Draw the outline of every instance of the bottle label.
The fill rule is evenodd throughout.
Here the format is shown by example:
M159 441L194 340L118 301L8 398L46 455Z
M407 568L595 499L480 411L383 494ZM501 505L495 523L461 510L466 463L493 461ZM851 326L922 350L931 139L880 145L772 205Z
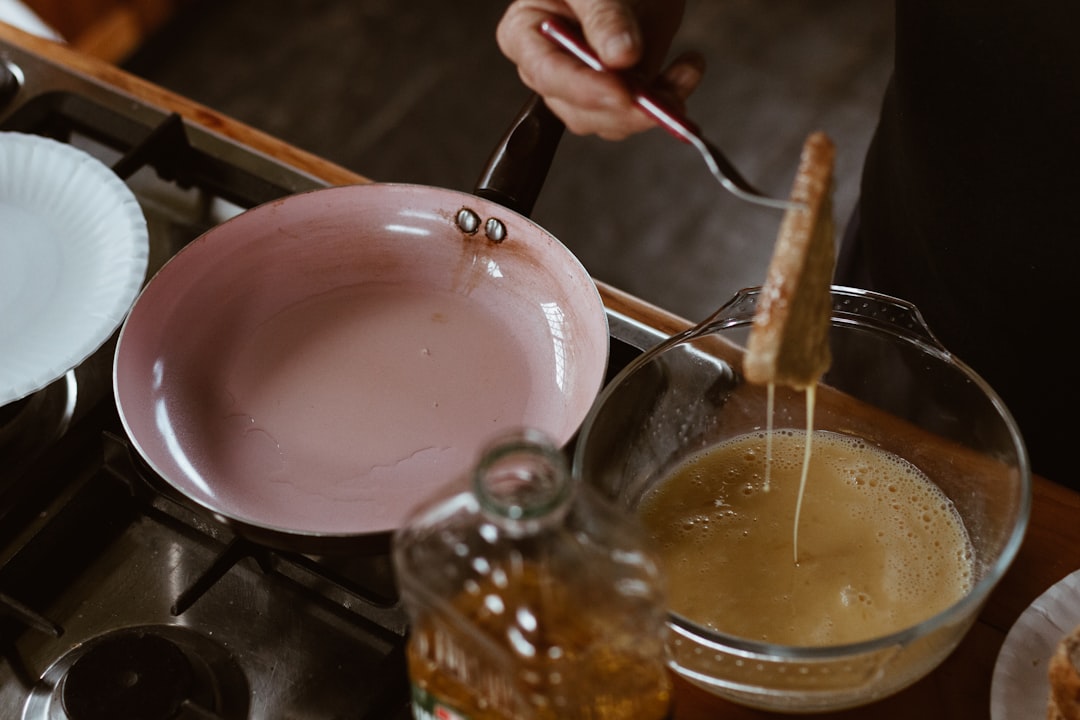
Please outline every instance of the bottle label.
M412 684L412 700L413 714L416 720L470 720L469 716L451 706L444 704L440 699L423 689Z

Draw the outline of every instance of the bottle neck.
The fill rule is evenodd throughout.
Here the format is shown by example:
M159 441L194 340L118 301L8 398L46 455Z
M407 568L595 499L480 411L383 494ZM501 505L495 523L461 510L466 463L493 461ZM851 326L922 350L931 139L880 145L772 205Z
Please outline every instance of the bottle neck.
M565 458L546 436L536 430L525 430L502 438L494 443L486 450L477 466L473 479L473 489L482 510L489 519L520 534L530 534L562 521L573 497L573 485Z

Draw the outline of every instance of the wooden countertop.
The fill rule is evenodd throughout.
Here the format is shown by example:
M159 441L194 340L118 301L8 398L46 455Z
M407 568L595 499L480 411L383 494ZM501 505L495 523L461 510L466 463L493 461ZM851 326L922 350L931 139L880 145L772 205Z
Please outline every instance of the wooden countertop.
M1037 476L1034 480L1032 513L1026 538L1013 565L989 599L978 620L956 651L933 673L901 693L873 705L817 718L950 720L989 717L991 679L996 656L1010 627L1033 600L1080 565L1080 495ZM166 111L175 112L215 133L243 142L335 185L369 181L365 177L298 149L196 103L126 73L113 66L53 42L33 36L0 22L0 42L17 45L69 68L122 89ZM724 702L686 683L677 680L675 720L705 720L776 717ZM607 307L670 334L688 326L687 321L600 282L600 291Z

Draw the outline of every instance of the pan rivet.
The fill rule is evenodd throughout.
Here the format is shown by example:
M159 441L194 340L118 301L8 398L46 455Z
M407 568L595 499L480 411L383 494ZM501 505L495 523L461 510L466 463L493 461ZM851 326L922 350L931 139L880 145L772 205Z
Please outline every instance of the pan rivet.
M479 229L480 223L480 217L474 212L468 208L464 208L459 211L456 218L458 226L462 231L468 234L474 234Z
M488 238L494 242L498 243L503 241L506 237L507 233L505 225L499 219L491 218L487 220L485 227L485 232Z

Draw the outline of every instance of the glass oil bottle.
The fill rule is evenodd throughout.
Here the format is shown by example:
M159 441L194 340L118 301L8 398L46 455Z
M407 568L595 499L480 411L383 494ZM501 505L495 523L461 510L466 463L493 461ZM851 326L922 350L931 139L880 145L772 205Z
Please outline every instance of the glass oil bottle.
M663 633L665 615L661 575L632 518L600 498L590 487L573 482L563 455L542 434L529 430L498 439L482 455L467 486L421 506L393 539L396 577L412 625L407 649L415 718L423 720L661 720L670 716L670 680L666 669Z

